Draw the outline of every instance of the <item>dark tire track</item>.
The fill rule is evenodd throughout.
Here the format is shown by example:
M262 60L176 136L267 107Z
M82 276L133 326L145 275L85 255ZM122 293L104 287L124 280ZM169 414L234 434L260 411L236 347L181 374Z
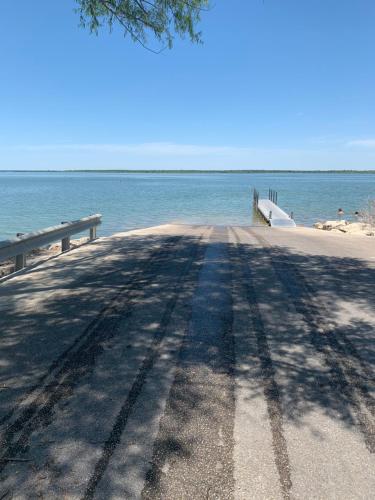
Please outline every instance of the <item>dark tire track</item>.
M251 313L251 324L255 333L257 344L257 353L260 364L263 391L266 402L268 415L272 434L272 442L276 467L278 471L282 494L285 499L289 499L292 486L291 473L287 444L283 429L283 413L280 393L276 379L276 373L273 365L270 348L267 337L267 333L263 322L258 303L256 291L254 285L254 278L250 263L252 258L245 252L241 243L240 239L234 229L231 229L237 244L233 246L231 258L233 263L237 268L242 269L242 274L240 278Z
M172 237L165 239L162 247L151 253L150 257L144 267L135 272L131 280L124 287L99 314L78 338L74 342L51 366L49 374L51 378L46 377L42 380L47 382L31 404L20 410L20 415L5 430L2 436L2 457L14 456L25 451L30 436L37 427L48 424L52 416L53 407L63 398L70 395L81 378L92 370L98 357L102 352L101 344L115 335L119 321L131 315L130 305L139 291L151 284L160 270L167 265L171 258L180 249L185 247L183 237ZM6 463L0 463L0 472L6 467Z
M273 254L274 250L266 240L248 228L248 233L258 241L268 254L272 266L280 282L293 303L296 311L304 317L309 326L310 334L309 339L314 348L322 355L331 374L327 382L347 403L354 411L367 448L371 453L375 453L375 424L372 417L375 413L375 403L368 391L367 387L370 382L362 373L358 373L352 365L347 355L353 353L344 333L340 331L341 340L347 345L343 346L338 340L336 329L327 324L315 302L314 291L305 278L291 261L288 255L278 247L276 256Z
M191 271L194 264L201 259L204 247L201 242L203 235L196 242L191 243L192 247L187 261L184 265L173 286L172 296L168 301L159 324L158 330L148 351L126 399L117 415L111 432L103 446L101 458L97 462L95 466L94 471L88 482L83 498L85 500L91 499L95 496L95 492L110 462L112 456L120 442L122 434L125 429L132 410L147 380L147 377L154 365L155 361L159 355L159 349L162 341L166 333L175 307L184 289L184 280ZM194 271L193 281L195 281L198 270Z
M31 387L28 390L23 396L19 398L15 407L0 419L0 426L4 425L8 421L9 421L22 403L39 390L43 388L44 383L48 380L48 378L53 376L54 372L59 371L64 363L75 349L78 349L80 345L98 326L100 322L105 320L108 315L112 314L121 306L118 302L124 293L132 291L138 280L144 272L154 261L163 256L165 250L169 248L172 243L177 243L182 237L173 237L164 239L164 249L159 246L154 250L150 251L147 263L143 265L140 262L140 267L136 268L127 282L123 285L115 296L110 299L109 303L100 310L96 316L87 326L84 330L51 364L44 375L40 377L36 383ZM136 250L138 246L140 251L144 245L144 241L141 241L132 251ZM28 412L31 417L34 412L33 408L29 404ZM122 269L120 268L113 272L118 272ZM102 252L103 256L109 252ZM161 239L153 237L157 240Z
M71 345L64 350L52 363L44 375L38 379L38 382L32 386L24 396L17 401L19 405L39 389L43 387L43 383L52 375L54 371L59 370L70 354L73 350L78 348L80 344L89 336L94 329L98 327L99 323L112 313L121 305L117 303L121 299L123 294L127 292L131 292L134 288L134 286L146 269L156 260L164 255L165 249L159 247L151 251L146 265L144 265L135 270L128 282L124 284L115 296L111 298L108 304L100 310L95 318L91 321L80 335L73 341ZM168 249L172 243L177 243L182 237L173 237L165 240L164 244ZM0 425L6 422L14 411L14 410L0 419ZM119 269L112 272L119 272ZM105 255L107 252L103 252Z
M231 289L232 276L228 255L227 231L221 229L215 229L206 252L204 263L201 270L195 296L192 303L190 323L186 331L179 355L175 376L168 398L165 411L160 423L158 435L154 444L153 455L142 493L143 500L162 499L214 498L231 499L234 495L233 433L235 400L234 395L234 342L232 328L233 319Z

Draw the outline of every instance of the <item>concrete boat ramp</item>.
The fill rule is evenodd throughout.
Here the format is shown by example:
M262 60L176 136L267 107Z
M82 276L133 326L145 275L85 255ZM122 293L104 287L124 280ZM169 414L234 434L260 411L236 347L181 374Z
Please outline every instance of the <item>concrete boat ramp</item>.
M0 467L0 499L92 499L371 499L375 492L374 425L375 252L372 238L330 234L301 228L290 229L167 225L103 238L44 263L0 285L0 418L1 444Z

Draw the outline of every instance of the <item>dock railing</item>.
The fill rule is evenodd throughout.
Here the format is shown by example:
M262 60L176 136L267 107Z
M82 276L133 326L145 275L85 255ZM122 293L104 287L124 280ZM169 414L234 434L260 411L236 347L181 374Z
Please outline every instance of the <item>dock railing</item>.
M269 188L268 195L268 199L276 205L277 205L278 195L277 191L273 190ZM253 192L253 204L256 209L258 207L259 199L259 193L254 187Z
M15 271L19 271L26 266L26 255L33 250L40 248L56 241L61 240L61 250L64 252L70 249L70 236L89 230L89 240L94 240L96 237L96 229L101 223L102 214L96 214L74 221L61 222L61 224L30 233L18 234L16 238L8 239L10 240L0 241L0 262L15 257Z
M256 210L258 207L259 197L259 193L254 187L253 194L253 205Z
M277 191L275 191L271 189L269 189L269 195L268 199L274 203L276 205L277 205L278 195Z

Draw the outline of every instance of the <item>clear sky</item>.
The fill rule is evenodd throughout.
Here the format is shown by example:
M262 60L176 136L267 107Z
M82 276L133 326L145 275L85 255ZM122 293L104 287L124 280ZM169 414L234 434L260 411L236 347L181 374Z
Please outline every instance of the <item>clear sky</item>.
M375 169L375 1L370 0L212 0L211 10L203 15L201 26L205 43L199 47L187 41L176 41L174 48L155 55L136 45L116 31L111 36L106 29L97 37L80 28L73 0L19 0L2 2L0 25L0 169L143 168L191 168L214 169L244 168L303 169Z

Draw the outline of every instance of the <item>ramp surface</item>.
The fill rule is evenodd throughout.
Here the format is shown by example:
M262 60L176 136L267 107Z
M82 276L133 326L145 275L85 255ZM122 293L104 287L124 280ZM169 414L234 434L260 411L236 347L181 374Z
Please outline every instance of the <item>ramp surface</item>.
M372 498L375 487L374 397L375 327L374 313L375 253L372 238L319 232L315 230L168 225L107 237L53 259L0 285L0 498L97 499L241 499Z

